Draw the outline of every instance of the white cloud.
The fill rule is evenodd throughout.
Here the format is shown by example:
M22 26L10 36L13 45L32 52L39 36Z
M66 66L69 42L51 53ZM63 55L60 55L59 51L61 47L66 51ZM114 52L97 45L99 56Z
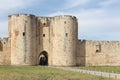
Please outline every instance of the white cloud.
M47 16L51 16L62 15L69 14L69 13L61 11L59 11L52 13L47 15Z
M103 7L107 7L111 5L119 2L119 0L104 0L100 2L99 5Z
M7 21L3 21L1 22L0 23L0 37L4 37L3 36L5 37L8 36L8 22Z
M86 39L93 39L91 38L98 39L96 38L100 39L104 39L111 40L115 39L118 40L118 39L120 40L119 34L115 34L118 33L120 33L120 29L119 25L120 27L120 21L119 23L120 19L120 16L118 15L113 15L115 14L111 13L111 10L97 9L92 10L90 11L91 10L79 12L80 14L78 15L79 19L79 33L80 33L79 36L81 36L80 34L83 34L84 35ZM78 37L80 38L82 37Z
M28 6L32 4L32 6L34 2L39 0L1 0L0 7L0 12L1 10L0 15L1 15L12 10L17 10L19 8L23 8Z
M79 6L80 5L84 5L90 1L91 0L65 0L65 4L64 4L62 9L64 10L65 9L73 8Z
M2 0L1 2L0 9L3 10L9 10L11 8L15 8L23 4L23 1L17 0Z
M65 0L67 1L65 5L66 8L70 8L74 7L85 4L91 0Z

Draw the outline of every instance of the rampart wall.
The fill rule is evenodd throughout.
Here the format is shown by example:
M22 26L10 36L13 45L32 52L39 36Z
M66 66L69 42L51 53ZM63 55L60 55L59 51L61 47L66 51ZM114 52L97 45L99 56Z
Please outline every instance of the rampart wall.
M10 65L11 63L11 57L10 50L10 46L8 38L0 38L0 65Z
M83 46L82 45L78 47L81 49L79 51L78 49L78 52L80 55L81 58L83 56L82 54L86 55L85 56L84 59L85 57L85 64L81 63L83 62L79 63L79 65L83 64L81 65L90 66L119 66L120 64L120 42L118 41L96 41L90 40L86 40L81 42L79 40L79 43L83 44ZM77 60L82 61L80 57L79 59ZM81 47L82 46L82 49Z

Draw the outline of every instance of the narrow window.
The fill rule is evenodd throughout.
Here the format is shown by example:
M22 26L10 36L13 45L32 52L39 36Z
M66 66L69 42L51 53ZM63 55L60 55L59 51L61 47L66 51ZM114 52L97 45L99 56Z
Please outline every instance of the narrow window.
M68 33L66 33L66 38L68 35Z
M45 34L43 34L43 37L45 37Z
M25 36L25 32L23 32L23 36Z
M101 45L96 45L96 52L101 52Z
M46 23L43 23L43 25L46 25Z
M46 26L46 23L43 23L43 26Z
M24 22L27 23L27 21Z
M66 21L64 21L64 24L66 24Z

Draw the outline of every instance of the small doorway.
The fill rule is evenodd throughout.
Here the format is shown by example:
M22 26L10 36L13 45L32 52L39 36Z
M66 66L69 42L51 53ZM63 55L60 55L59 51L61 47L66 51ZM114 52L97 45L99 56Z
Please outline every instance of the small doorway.
M39 65L46 66L48 65L48 53L45 51L44 51L40 53L39 60Z

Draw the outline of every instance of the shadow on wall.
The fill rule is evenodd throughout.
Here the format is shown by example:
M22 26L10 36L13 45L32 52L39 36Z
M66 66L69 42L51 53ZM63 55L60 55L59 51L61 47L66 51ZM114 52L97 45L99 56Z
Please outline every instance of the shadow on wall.
M1 41L0 42L0 51L3 51L3 45Z

